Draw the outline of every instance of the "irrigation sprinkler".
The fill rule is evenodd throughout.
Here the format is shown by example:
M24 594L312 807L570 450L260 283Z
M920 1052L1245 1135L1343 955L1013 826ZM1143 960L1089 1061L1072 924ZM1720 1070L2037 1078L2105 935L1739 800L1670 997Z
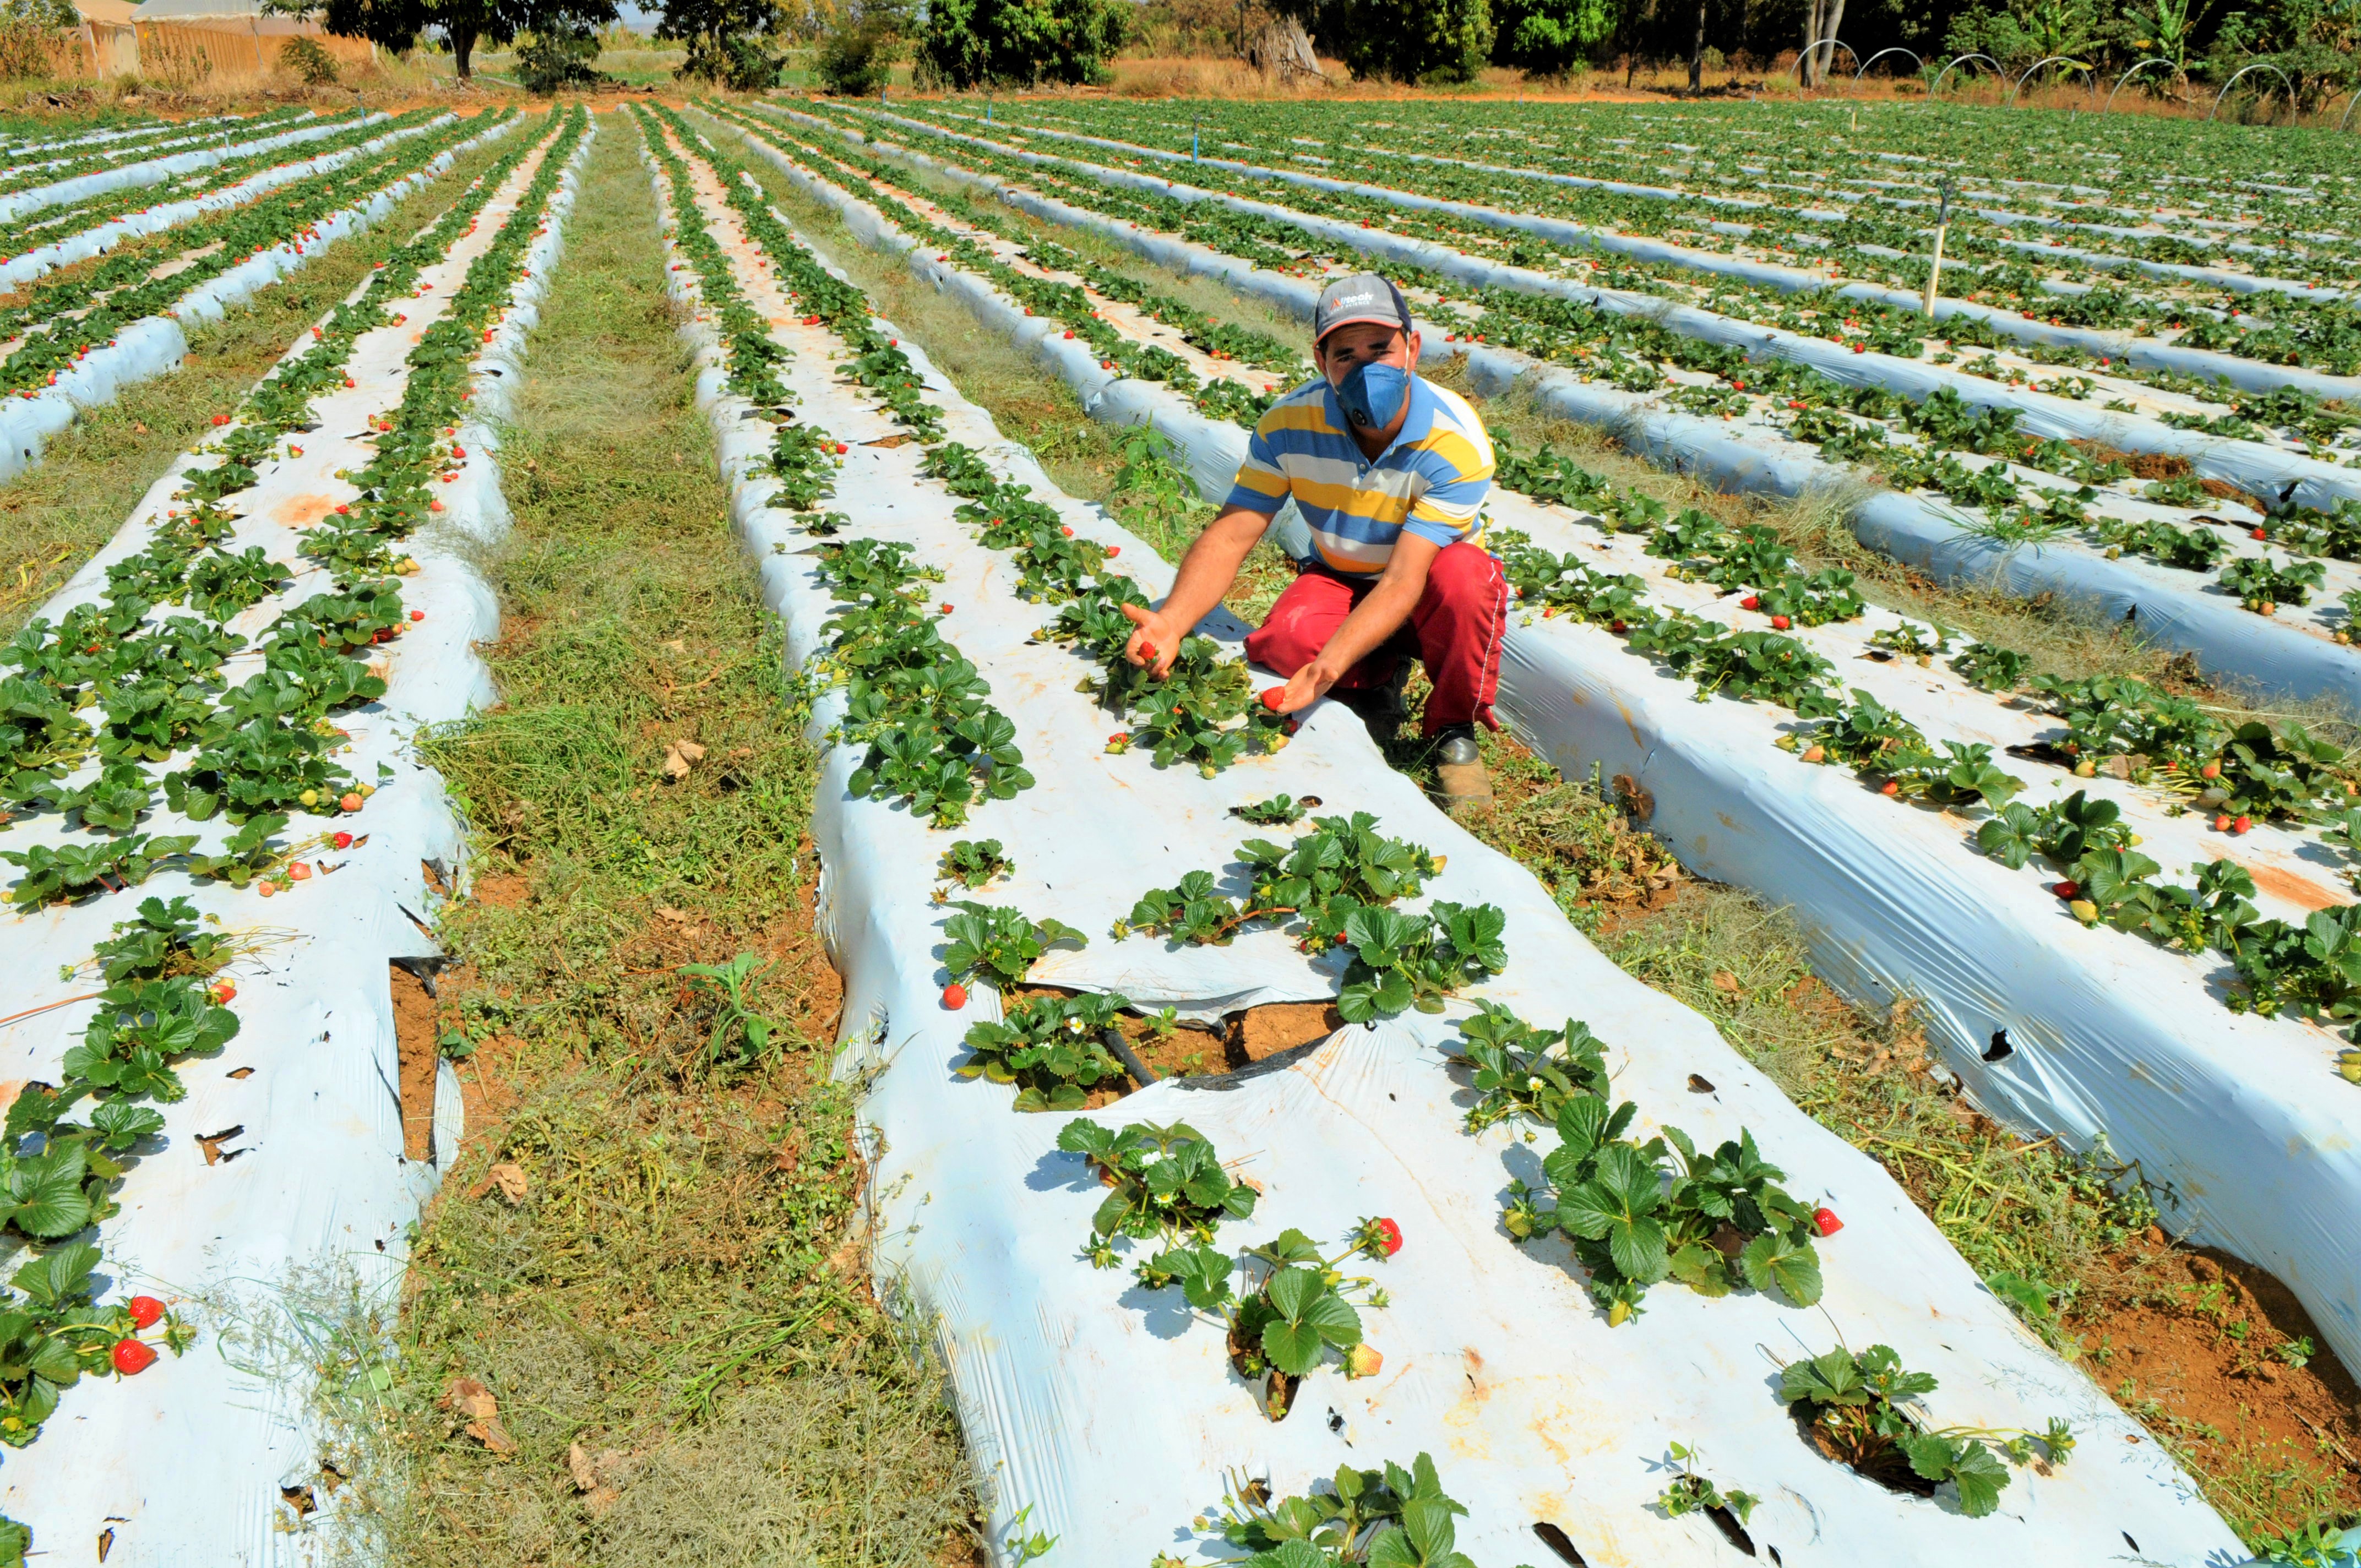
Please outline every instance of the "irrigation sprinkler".
M2012 102L2033 73L2052 63L2062 63L2075 70L2090 72L2094 69L2090 65L2064 56L2053 56L2038 60L2018 78L2004 99L2004 108Z
M1938 283L1948 225L1948 214L1953 186L1950 176L1945 175L1939 186L1938 219L1930 269L1923 302L1923 313L1931 320L1934 315L1934 307L1938 292Z
M2259 61L2240 69L2225 82L2208 115L2209 123L2215 117L2223 102L2232 86L2245 75L2257 71L2268 71L2280 77L2289 93L2292 105L2295 94L2293 83L2284 71L2267 62Z
M1982 60L1990 65L1996 74L2003 74L2003 69L1998 61L1987 55L1976 52L1958 57L1947 63L1928 89L1930 102L1938 93L1944 79L1954 70L1971 61Z

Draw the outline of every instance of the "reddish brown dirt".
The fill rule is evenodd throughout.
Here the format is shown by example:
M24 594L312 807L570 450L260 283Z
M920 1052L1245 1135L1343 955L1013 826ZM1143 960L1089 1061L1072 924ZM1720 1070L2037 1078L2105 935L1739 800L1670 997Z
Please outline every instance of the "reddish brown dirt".
M1309 1003L1271 1004L1250 1009L1227 1020L1231 1025L1230 1041L1235 1066L1249 1065L1295 1047L1324 1038L1345 1025L1345 1021L1332 1003Z
M401 1109L404 1157L414 1161L430 1158L436 1073L439 1060L437 1007L421 980L398 966L388 966L398 1045L400 1101Z
M2206 1456L2211 1467L2236 1468L2241 1455L2312 1474L2338 1492L2346 1513L2361 1506L2361 1393L2288 1288L2265 1271L2216 1250L2177 1247L2153 1228L2124 1254L2125 1288L2078 1305L2067 1325L2082 1339L2084 1364L2102 1384L2158 1431ZM2290 1364L2306 1340L2313 1348L2301 1367Z

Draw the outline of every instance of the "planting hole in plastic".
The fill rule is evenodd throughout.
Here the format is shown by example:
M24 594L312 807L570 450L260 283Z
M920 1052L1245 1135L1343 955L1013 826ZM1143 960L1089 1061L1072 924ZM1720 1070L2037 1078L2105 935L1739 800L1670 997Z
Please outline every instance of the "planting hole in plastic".
M2006 1028L1993 1031L1987 1047L1981 1058L1989 1063L2003 1060L2013 1054L2015 1048L2008 1038Z
M1752 1539L1731 1510L1725 1507L1714 1506L1705 1510L1708 1518L1732 1547L1741 1552L1751 1559L1758 1555Z
M1588 1568L1587 1561L1560 1527L1547 1522L1536 1522L1532 1528L1536 1536L1560 1558L1574 1568Z
M1716 1092L1716 1086L1708 1080L1698 1074L1692 1072L1687 1077L1687 1087L1690 1091L1696 1093L1708 1094Z
M2136 1540L2126 1530L2120 1532L2123 1538L2135 1554L2139 1553L2140 1549Z

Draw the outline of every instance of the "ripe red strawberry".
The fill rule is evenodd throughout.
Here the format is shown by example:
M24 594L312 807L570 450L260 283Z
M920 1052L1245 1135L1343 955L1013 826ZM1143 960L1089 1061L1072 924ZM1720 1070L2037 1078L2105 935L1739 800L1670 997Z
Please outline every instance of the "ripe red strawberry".
M949 603L939 604L939 612L946 615L952 613L954 607Z
M1813 1215L1813 1224L1818 1234L1824 1238L1832 1235L1843 1228L1843 1223L1834 1212L1823 1205L1815 1209Z
M1399 1253L1403 1246L1403 1237L1399 1224L1391 1218L1382 1217L1365 1223L1365 1228L1380 1256L1389 1257Z
M1761 602L1759 596L1750 594L1741 600L1741 608L1750 610L1759 609Z
M409 618L412 622L422 622L425 618L425 614L423 610L413 609L409 612Z
M1061 534L1065 537L1073 537L1074 531L1071 526L1061 525Z
M2234 819L2226 814L2217 814L2213 820L2213 828L2215 831L2228 831Z
M947 1010L962 1010L968 999L967 989L957 981L946 985L942 993L942 1004Z
M834 450L836 455L846 455L848 448L846 444L840 442L835 444Z
M1113 545L1106 548L1106 556L1111 559L1119 555L1122 548L1118 545Z
M234 982L225 978L214 981L207 989L207 994L215 1005L225 1004L236 995L237 989Z
M2222 772L2221 764L2216 761L2204 763L2199 770L2201 777L2210 780L2219 779Z
M362 808L363 797L356 792L349 792L340 797L337 803L340 809L346 812L356 812Z
M1071 329L1068 329L1063 333L1064 339L1071 339L1074 337L1074 333Z
M332 846L338 850L349 849L354 841L354 836L348 832L339 830L332 836Z
M227 414L217 413L212 416L211 423L216 427L226 425L230 422Z
M1139 647L1138 652L1143 660L1153 661L1158 657L1158 652L1153 644L1143 641Z
M2257 540L2266 540L2268 534L2265 528L2258 526L2251 530L2249 536Z
M2070 901L2079 896L2081 891L2077 883L2070 880L2053 883L2052 892L2060 899Z
M1784 631L1789 629L1791 622L1788 617L1782 615L1775 615L1771 618L1771 625L1774 630Z
M1266 708L1276 712L1284 697L1286 688L1279 686L1272 686L1264 690L1260 695L1260 700Z
M134 1376L146 1370L158 1359L155 1350L138 1340L127 1338L115 1343L111 1357L115 1370L125 1376Z
M2242 835L2251 830L2253 824L2251 817L2246 815L2241 815L2235 818L2231 829L2234 834Z
M1898 795L1898 782L1889 779L1881 785L1879 793L1885 795L1891 796Z
M127 1304L127 1310L132 1321L137 1328L144 1331L161 1320L167 1309L162 1301L151 1296L141 1295L133 1297Z

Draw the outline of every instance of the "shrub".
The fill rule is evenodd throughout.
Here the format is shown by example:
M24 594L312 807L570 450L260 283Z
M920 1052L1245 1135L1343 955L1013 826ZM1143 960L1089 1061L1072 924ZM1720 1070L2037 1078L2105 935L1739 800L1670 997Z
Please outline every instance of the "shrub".
M1473 81L1491 53L1495 30L1488 0L1346 0L1345 14L1334 34L1343 40L1343 59L1356 79L1377 77L1409 82L1462 82Z
M287 40L280 51L279 61L280 69L300 78L307 86L315 87L333 85L338 81L335 60L316 38L299 36Z
M1127 17L1120 0L932 0L918 43L917 62L923 82L963 91L989 83L1029 87L1046 82L1065 84L1098 83L1106 78L1105 62L1125 41Z
M883 5L867 5L843 15L819 39L816 66L821 81L832 93L859 97L877 93L890 83L892 68L903 50L905 16L898 8Z
M1494 12L1498 28L1491 57L1494 64L1521 68L1537 77L1559 78L1583 67L1614 37L1618 9L1610 0L1501 0Z
M519 82L530 93L544 94L591 86L606 80L593 66L601 48L597 34L586 27L561 25L529 34L516 50L516 70Z

